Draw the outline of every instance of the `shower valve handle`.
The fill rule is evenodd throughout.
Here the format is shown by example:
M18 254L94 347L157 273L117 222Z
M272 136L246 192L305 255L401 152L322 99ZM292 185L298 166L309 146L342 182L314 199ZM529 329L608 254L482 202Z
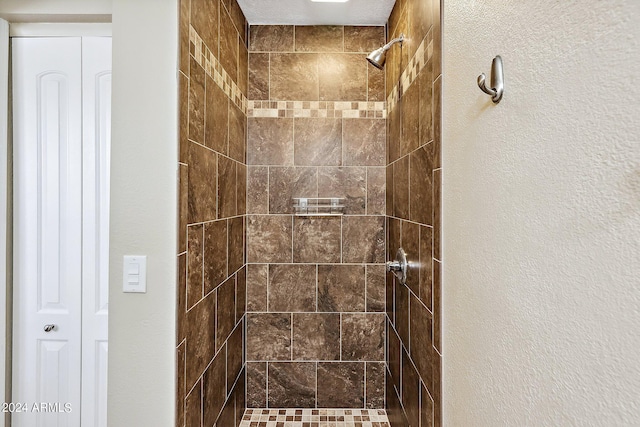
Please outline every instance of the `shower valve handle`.
M401 284L406 284L408 265L406 253L403 248L399 248L396 253L396 257L395 261L390 261L386 262L386 270L393 273L397 278Z

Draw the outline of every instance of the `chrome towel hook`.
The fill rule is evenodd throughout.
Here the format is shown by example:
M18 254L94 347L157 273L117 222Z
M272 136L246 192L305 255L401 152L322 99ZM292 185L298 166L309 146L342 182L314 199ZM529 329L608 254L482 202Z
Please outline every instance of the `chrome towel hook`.
M491 87L487 88L485 84L486 77L484 73L478 76L477 82L480 89L484 92L491 96L494 103L499 103L502 98L504 88L503 65L501 57L498 55L492 60L491 81Z

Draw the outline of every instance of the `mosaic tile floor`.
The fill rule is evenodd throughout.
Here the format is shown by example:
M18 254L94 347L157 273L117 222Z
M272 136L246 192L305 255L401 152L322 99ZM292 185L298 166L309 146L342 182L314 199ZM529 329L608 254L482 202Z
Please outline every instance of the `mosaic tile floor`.
M373 410L363 409L247 409L243 417L240 427L390 427L386 413L384 409L377 409Z

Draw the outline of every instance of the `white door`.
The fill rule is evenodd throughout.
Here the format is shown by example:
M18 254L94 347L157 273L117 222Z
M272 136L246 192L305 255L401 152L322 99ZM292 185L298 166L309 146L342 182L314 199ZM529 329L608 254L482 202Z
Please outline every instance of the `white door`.
M26 404L21 412L15 412L12 418L14 426L81 426L106 426L107 277L108 229L108 168L110 125L110 38L16 38L12 41L14 132L14 267L13 402Z

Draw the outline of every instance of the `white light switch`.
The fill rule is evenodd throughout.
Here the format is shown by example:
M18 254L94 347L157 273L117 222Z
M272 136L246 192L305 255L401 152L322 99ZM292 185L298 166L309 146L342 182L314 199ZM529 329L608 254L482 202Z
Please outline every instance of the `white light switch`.
M123 273L123 292L134 293L146 293L146 256L124 256Z

